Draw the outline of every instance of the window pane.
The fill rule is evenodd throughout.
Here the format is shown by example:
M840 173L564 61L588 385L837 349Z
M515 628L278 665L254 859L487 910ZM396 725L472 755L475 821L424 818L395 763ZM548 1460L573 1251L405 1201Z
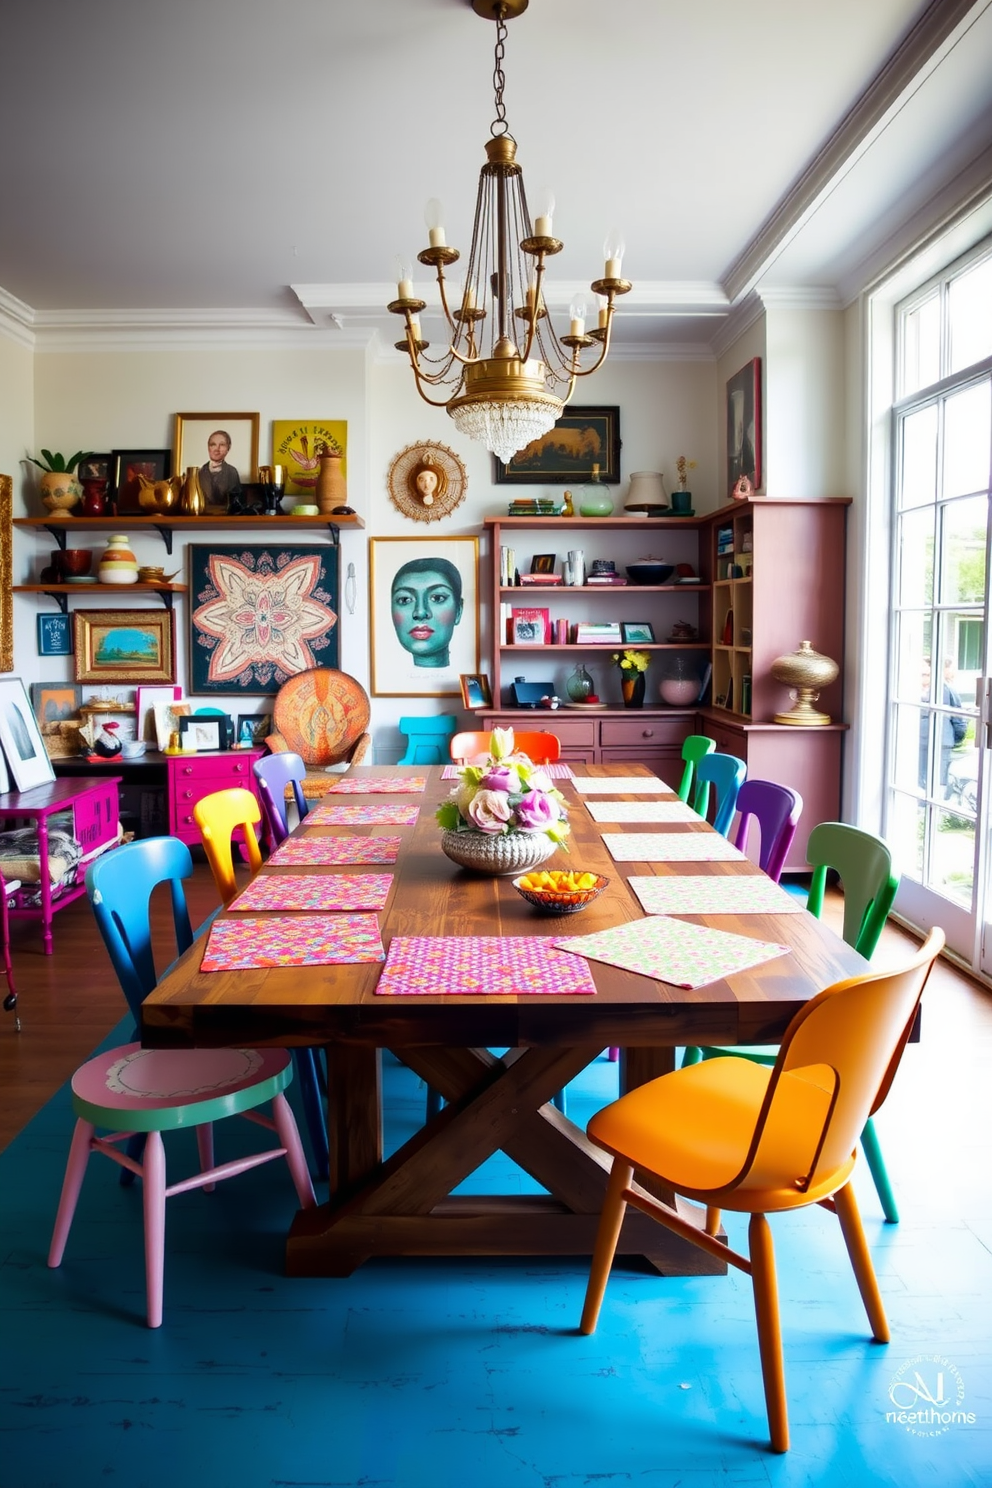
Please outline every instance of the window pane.
M957 622L956 641L957 665L958 672L966 674L982 672L984 649L984 626L982 620L971 617L959 617Z
M925 810L920 803L895 791L892 797L892 807L886 835L892 849L894 861L899 864L903 873L922 883Z
M923 684L924 668L930 668L930 639L931 617L929 612L908 611L899 614L893 640L896 663L895 692L897 701L915 704L924 696ZM930 700L929 690L926 690L926 700Z
M983 605L985 589L988 510L988 497L977 497L947 503L942 509L942 561L940 583L941 602L945 604L962 603Z
M986 379L948 398L945 405L943 459L943 497L988 491L990 472L990 438L992 434L992 379Z
M903 323L903 359L901 396L907 396L940 379L940 314L938 293L936 288L927 300L905 316Z
M990 257L950 282L948 294L950 333L950 372L954 373L992 354L992 257Z
M902 606L931 605L933 597L933 569L935 508L929 507L905 515L899 521L899 548L898 603Z
M974 819L977 811L978 791L977 779L979 758L979 753L972 737L952 751L945 798L953 807L956 812Z
M905 416L902 422L903 454L901 478L900 506L904 508L932 503L936 498L937 409L934 404Z
M930 870L928 877L929 887L967 909L971 909L973 892L975 835L975 823L961 816L947 812L935 813L936 830L933 835Z
M906 792L930 791L930 772L928 768L928 753L931 735L931 720L933 716L929 709L901 705L896 708L894 740L892 782ZM922 680L917 684L918 689L927 684Z

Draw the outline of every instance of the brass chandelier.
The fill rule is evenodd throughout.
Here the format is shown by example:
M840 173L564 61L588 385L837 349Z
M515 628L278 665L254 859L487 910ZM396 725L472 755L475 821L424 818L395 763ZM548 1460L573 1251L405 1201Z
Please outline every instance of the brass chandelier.
M496 23L494 82L496 115L480 176L468 269L463 282L451 299L444 271L459 260L459 251L446 244L439 202L428 202L429 246L418 254L418 262L435 270L443 309L451 340L442 356L426 357L430 343L422 338L419 317L427 303L413 296L412 267L400 264L397 297L387 308L405 319L405 339L395 345L408 353L420 396L433 406L446 408L461 433L481 442L503 462L552 428L572 395L578 378L596 372L608 354L615 298L633 287L619 275L624 245L615 232L604 243L605 273L590 286L599 299L598 326L587 331L585 297L571 301L569 334L556 335L542 296L546 261L565 246L552 235L552 197L531 220L514 138L509 132L503 99L506 22L525 11L529 0L469 0L477 14ZM582 352L597 346L595 361L581 367Z

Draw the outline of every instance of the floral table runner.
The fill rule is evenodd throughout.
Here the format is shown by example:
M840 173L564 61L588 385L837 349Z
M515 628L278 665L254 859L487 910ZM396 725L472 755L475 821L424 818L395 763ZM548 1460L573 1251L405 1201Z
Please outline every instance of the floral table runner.
M391 864L396 862L401 841L400 836L344 836L340 837L309 835L301 837L289 837L272 854L268 861L273 866L298 865L327 866L353 864Z
M695 861L744 860L744 856L717 832L685 832L616 834L604 832L602 838L615 861L656 861L660 862Z
M382 961L385 957L375 914L354 914L332 915L322 914L252 920L219 920L211 927L200 969L204 972Z
M693 925L685 921L652 916L584 936L574 937L556 942L561 949L684 988L696 988L790 952L787 946Z
M668 877L646 876L630 876L627 881L648 914L756 914L797 912L803 908L801 901L787 893L763 873L726 875L684 874Z
M328 794L411 794L424 792L426 788L426 777L370 777L364 778L347 776L328 788Z
M497 995L542 994L562 995L595 994L596 987L588 967L555 949L550 937L490 937L394 937L376 989L377 995Z
M412 825L416 823L420 807L412 803L354 804L332 803L318 804L310 811L305 819L305 825L333 825L371 823L390 825Z
M229 904L228 909L234 911L297 910L338 911L381 910L385 907L393 875L386 873L319 875L260 874Z

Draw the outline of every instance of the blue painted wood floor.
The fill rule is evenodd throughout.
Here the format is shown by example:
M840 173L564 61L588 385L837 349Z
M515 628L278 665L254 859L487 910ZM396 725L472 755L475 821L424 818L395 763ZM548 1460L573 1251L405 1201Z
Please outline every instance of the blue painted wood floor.
M900 1226L885 1226L871 1186L857 1185L894 1337L887 1348L872 1343L835 1222L824 1210L808 1210L775 1222L793 1449L783 1458L769 1452L749 1283L745 1277L667 1279L617 1267L594 1338L575 1333L587 1272L583 1261L373 1262L345 1280L287 1280L282 1274L283 1238L294 1207L288 1175L272 1164L220 1186L213 1195L191 1192L168 1201L165 1323L157 1333L145 1329L140 1189L121 1189L112 1165L93 1158L63 1266L53 1273L44 1264L72 1121L66 1091L55 1097L2 1156L0 1483L5 1488L342 1488L608 1488L731 1485L983 1485L992 1485L992 1193L987 1169L990 1108L988 1013L971 1041L930 1021L924 1043L910 1050L879 1126L904 1215ZM945 1397L976 1419L927 1437L891 1420L890 1386L898 1373L936 1397L939 1372ZM425 1094L414 1076L385 1057L389 1144L402 1142L422 1118ZM580 1123L616 1093L616 1067L601 1058L569 1089L570 1115ZM218 1157L251 1139L250 1127L228 1123L218 1129ZM504 1162L483 1184L530 1182ZM193 1158L172 1144L172 1174ZM740 1220L727 1216L732 1240L742 1242Z

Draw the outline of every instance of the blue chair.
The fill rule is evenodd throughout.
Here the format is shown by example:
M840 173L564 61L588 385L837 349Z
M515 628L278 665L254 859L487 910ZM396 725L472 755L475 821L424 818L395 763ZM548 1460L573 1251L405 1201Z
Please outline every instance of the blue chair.
M400 717L398 726L406 741L406 748L398 763L405 765L430 765L447 763L450 756L450 740L456 731L457 719L454 715Z
M271 847L277 847L289 834L286 793L290 787L301 822L309 810L309 804L303 794L302 783L306 775L306 766L298 754L287 751L265 756L254 763L253 772L258 783L260 796L269 832Z
M746 775L746 762L730 754L710 753L701 758L696 767L696 791L692 809L705 818L708 807L709 786L713 786L716 797L716 807L712 827L726 837L735 814L738 795Z

